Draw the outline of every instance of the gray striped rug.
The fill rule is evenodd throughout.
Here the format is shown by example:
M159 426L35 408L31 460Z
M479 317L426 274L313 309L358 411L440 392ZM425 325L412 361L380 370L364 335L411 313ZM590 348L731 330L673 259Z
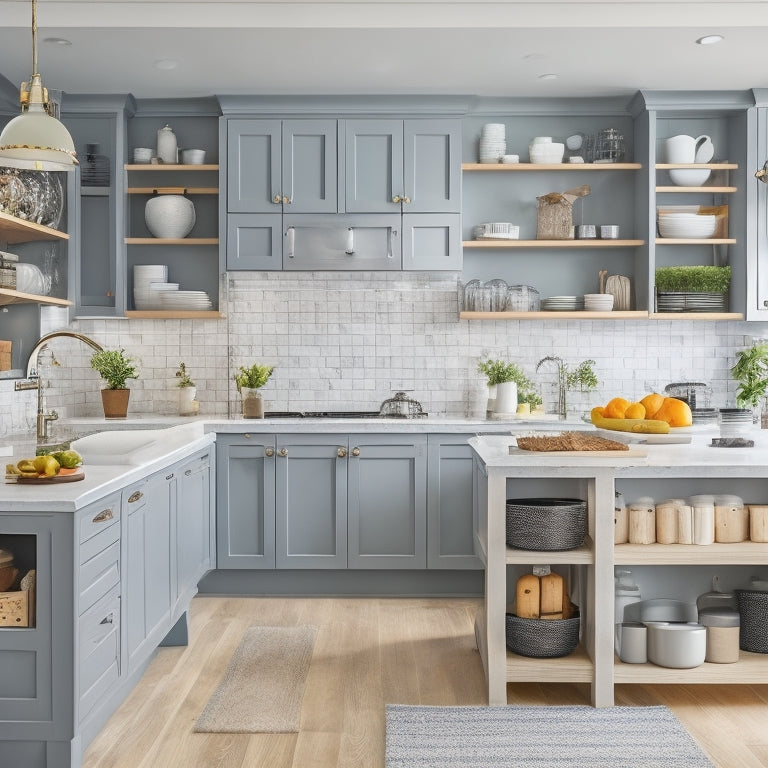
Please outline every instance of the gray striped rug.
M588 706L492 706L445 707L386 705L386 768L488 768L492 766L513 768L714 768L711 763L675 715L666 706L593 708Z

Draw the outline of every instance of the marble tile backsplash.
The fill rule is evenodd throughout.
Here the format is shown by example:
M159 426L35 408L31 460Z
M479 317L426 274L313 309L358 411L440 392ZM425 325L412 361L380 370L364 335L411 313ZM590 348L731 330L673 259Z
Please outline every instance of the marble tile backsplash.
M238 396L232 376L239 365L257 362L275 365L274 375L263 391L269 410L372 410L398 390L405 390L434 415L481 415L485 406L485 380L477 371L477 360L489 355L518 363L539 384L548 409L554 408L554 371L535 373L536 363L546 355L556 355L572 366L592 358L601 386L589 397L569 392L569 406L577 412L617 394L634 398L675 381L704 381L713 386L713 406L733 404L736 386L728 373L736 352L752 337L768 333L763 324L741 322L637 321L459 321L456 273L266 273L231 273L222 289L220 320L76 320L69 325L109 348L121 347L139 360L140 378L129 383L132 391L129 413L177 414L176 368L182 359L196 385L201 414L224 416L239 414ZM77 341L58 339L51 346L57 364L44 371L46 405L64 416L101 416L100 380L88 363L90 351ZM15 392L13 382L0 381L0 431L5 435L34 429L37 392Z

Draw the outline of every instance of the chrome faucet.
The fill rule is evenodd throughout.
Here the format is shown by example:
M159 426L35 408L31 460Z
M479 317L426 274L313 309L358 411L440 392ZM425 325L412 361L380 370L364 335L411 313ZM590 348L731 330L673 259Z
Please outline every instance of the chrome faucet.
M553 363L557 366L558 386L558 390L557 413L561 419L566 419L566 395L567 385L566 367L561 358L554 356L546 356L537 363L536 370L538 372L543 363L549 362Z
M44 383L40 380L38 368L39 364L39 354L52 339L66 337L77 339L98 352L104 350L99 344L85 335L72 331L62 330L52 332L40 338L33 348L28 359L26 377L37 380L38 397L37 402L37 440L47 440L49 436L49 423L59 418L55 411L47 411L44 389ZM58 364L54 359L54 365Z

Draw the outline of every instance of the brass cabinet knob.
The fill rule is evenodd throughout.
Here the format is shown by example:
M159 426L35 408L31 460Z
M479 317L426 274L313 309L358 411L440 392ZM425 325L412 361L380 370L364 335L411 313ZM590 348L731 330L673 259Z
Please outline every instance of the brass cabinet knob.
M275 194L272 199L273 204L281 204L283 199L281 195L279 194Z
M354 457L358 457L360 455L360 451L359 447L354 447L351 452Z
M274 456L275 450L274 452L274 448L270 446L265 448L265 456L270 457Z
M93 523L99 523L107 521L113 519L114 515L112 509L108 508L102 511L95 516L92 520Z
M347 449L343 447L339 447L337 451L337 455L339 458L343 458L347 456Z
M128 503L134 503L138 501L143 497L143 493L140 491L136 491L130 495L128 499Z
M285 204L290 204L292 203L292 199L291 198L287 196L283 196L282 199L282 203Z
M398 203L402 202L402 198L398 195L394 195L396 196L393 196L392 200L394 203Z
M282 457L287 457L288 455L288 451L286 448L282 448L278 450L278 455Z

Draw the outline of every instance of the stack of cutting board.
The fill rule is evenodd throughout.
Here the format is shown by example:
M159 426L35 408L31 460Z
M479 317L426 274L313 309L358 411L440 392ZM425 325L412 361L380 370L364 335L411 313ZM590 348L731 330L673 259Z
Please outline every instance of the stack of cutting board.
M568 619L576 615L577 608L571 603L567 583L561 575L551 572L548 567L536 567L533 573L523 575L517 580L515 613L519 618L538 619Z

